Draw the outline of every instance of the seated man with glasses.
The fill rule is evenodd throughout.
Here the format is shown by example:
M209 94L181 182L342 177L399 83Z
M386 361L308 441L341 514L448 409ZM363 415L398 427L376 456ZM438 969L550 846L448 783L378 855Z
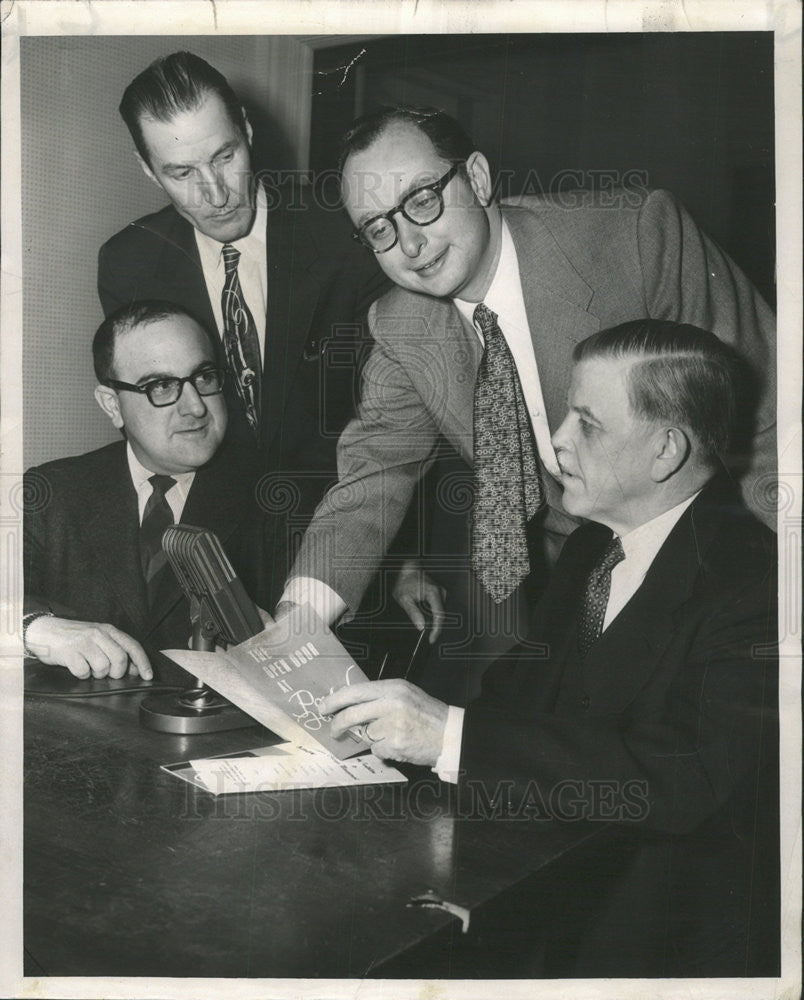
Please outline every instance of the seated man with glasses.
M371 575L397 531L421 479L446 439L465 464L450 482L439 482L441 506L470 513L461 524L463 558L444 559L450 595L462 587L470 638L441 656L433 681L447 681L449 698L467 699L478 691L480 669L527 632L527 604L541 591L566 537L580 522L561 509L560 469L550 440L566 405L573 346L592 332L637 318L673 320L709 329L740 352L756 374L760 405L744 423L754 431L736 463L745 502L762 521L775 526L775 506L764 502L775 468L775 321L771 310L737 266L710 240L669 192L635 188L599 193L586 191L496 201L489 163L457 121L437 109L382 108L357 121L342 140L341 195L359 240L396 286L372 305L368 317L375 344L364 371L360 411L341 435L338 454L339 482L326 495L309 526L283 598L289 602L311 600L327 620L357 608ZM444 542L436 530L434 541L440 553Z
M119 309L104 321L94 337L95 399L125 439L80 456L50 462L26 472L24 540L25 612L23 627L25 653L45 663L64 666L77 678L121 677L128 672L152 678L152 653L160 648L186 646L190 630L189 606L161 548L161 536L168 524L183 522L215 531L252 597L268 604L266 585L271 569L254 492L257 464L254 457L224 442L228 416L222 391L225 377L208 334L182 307L150 299Z

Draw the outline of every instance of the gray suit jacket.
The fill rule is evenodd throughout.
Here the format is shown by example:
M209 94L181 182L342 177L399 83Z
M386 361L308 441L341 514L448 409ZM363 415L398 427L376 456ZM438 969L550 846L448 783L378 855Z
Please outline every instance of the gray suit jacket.
M774 522L773 504L762 505L775 475L775 320L770 308L728 256L703 234L683 207L666 191L641 194L632 190L603 201L588 193L574 193L570 202L527 196L502 206L516 248L525 302L550 428L556 429L565 414L573 345L597 330L641 317L683 321L709 329L738 349L756 374L759 397L742 486L747 504L765 522ZM443 435L470 465L472 461L473 390L482 350L474 330L467 327L451 300L434 298L395 288L371 307L369 318L375 345L365 369L360 412L342 434L338 449L339 483L323 499L306 534L292 573L325 580L354 610L363 593L400 524L417 481L431 461L439 435ZM560 485L542 468L548 504L539 515L548 561L554 562L565 537L579 523L562 512Z

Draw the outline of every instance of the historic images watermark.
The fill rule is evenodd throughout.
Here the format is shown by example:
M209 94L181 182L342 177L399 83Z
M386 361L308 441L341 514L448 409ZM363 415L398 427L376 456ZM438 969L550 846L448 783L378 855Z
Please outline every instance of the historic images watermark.
M434 776L417 779L408 785L375 785L356 788L324 788L303 790L292 787L214 796L189 784L184 784L184 798L178 813L181 819L231 819L298 822L315 821L430 821L445 815L464 821L479 822L502 820L529 824L587 822L643 823L650 814L649 782L642 779L562 779L547 785L531 779L524 787L509 779L502 779L492 784L472 779L462 780L459 786L443 782Z

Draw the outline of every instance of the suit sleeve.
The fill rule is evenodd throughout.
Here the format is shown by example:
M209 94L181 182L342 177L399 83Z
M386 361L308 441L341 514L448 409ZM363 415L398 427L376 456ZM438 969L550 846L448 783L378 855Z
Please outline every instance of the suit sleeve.
M329 586L355 611L364 593L401 524L416 485L431 463L438 432L434 421L400 361L380 343L375 343L364 369L361 400L356 417L347 425L338 443L338 482L325 496L315 512L290 575L317 578ZM369 324L374 325L375 309L369 311Z
M643 829L680 834L693 830L726 804L737 788L755 787L764 762L772 759L776 719L775 608L769 600L770 582L731 593L702 623L680 658L679 666L668 686L657 671L625 715L593 717L538 712L523 716L516 671L541 665L508 659L490 668L481 697L466 709L461 760L461 793L470 808L479 796L513 812L536 796L561 817L639 821ZM608 807L608 815L594 815L602 800Z
M640 209L637 234L639 255L647 313L650 317L690 323L708 329L735 348L750 366L753 385L749 387L753 405L748 425L738 429L737 449L741 453L734 456L746 505L761 520L774 530L776 526L775 481L777 468L776 447L776 326L773 312L748 279L729 257L701 231L684 207L668 192L659 190L651 193Z
M24 595L23 613L28 614L40 610L49 610L62 617L77 618L74 608L54 599L50 578L49 560L59 548L52 523L54 499L54 488L51 477L39 468L33 468L24 474L23 485L23 561Z
M125 281L121 281L117 273L115 265L115 253L112 240L101 246L98 257L97 287L99 299L105 316L109 315L118 308L124 305L130 299L130 293Z

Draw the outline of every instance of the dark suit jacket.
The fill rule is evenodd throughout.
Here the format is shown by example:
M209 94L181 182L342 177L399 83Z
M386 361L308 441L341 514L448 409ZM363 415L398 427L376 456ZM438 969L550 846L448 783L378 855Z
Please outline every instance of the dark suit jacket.
M348 220L341 211L324 210L302 200L299 191L266 187L269 205L267 229L267 312L260 443L264 470L277 477L290 470L293 490L308 486L306 504L316 503L335 474L335 448L339 433L354 411L361 358L371 343L363 322L370 303L389 286L376 265L375 257L348 239ZM177 303L191 312L213 333L216 329L192 226L170 206L135 221L107 241L99 252L98 291L105 314L136 299L159 298ZM241 403L231 383L226 390L230 417L229 436L249 442L251 438Z
M517 251L524 300L550 429L556 430L564 418L574 344L597 330L641 317L676 320L707 328L739 350L764 382L749 449L751 466L742 481L746 501L761 519L775 523L774 506L765 502L775 469L775 321L771 310L732 261L702 233L688 213L667 191L623 192L603 203L589 192L578 192L571 202L529 196L501 206ZM354 609L402 519L423 469L427 467L441 433L471 468L473 460L473 391L482 351L476 332L465 324L453 302L395 288L375 303L368 314L375 343L366 366L359 415L343 432L338 451L340 483L324 500L305 538L294 573L323 579ZM549 564L553 564L563 541L579 522L562 511L560 485L542 468L547 504L534 520ZM330 565L322 565L321 553L335 553Z
M480 788L508 811L525 802L546 802L558 817L613 820L625 833L631 847L600 859L601 869L618 865L617 877L596 898L587 885L567 888L567 897L586 892L594 918L582 933L577 975L722 975L771 974L778 950L778 746L775 536L746 512L728 483L711 482L682 516L653 562L640 588L582 660L576 648L576 617L585 580L612 532L590 522L569 537L536 615L530 646L518 650L489 668L481 696L466 709L462 747L462 795L472 797Z
M24 520L25 610L48 606L60 616L112 624L139 640L150 653L161 648L185 647L191 630L188 603L169 565L164 572L153 610L149 612L139 558L137 497L129 474L125 442L120 441L86 454L55 461L30 469L25 475L27 502ZM196 473L182 516L182 522L211 529L216 533L251 597L262 607L272 606L285 578L282 524L265 520L255 509L253 484L257 474L256 462L245 463L232 447L224 446L210 463Z

